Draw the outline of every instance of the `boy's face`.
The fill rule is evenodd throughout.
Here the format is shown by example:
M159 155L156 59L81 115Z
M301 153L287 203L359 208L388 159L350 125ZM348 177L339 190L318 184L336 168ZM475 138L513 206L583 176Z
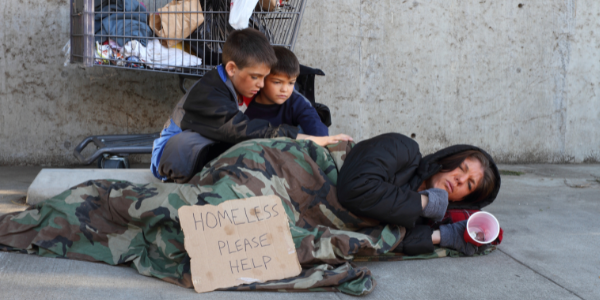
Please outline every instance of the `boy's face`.
M270 72L270 67L265 64L255 64L247 66L240 70L234 62L231 61L226 64L225 68L229 78L232 82L235 89L240 95L250 98L254 97L264 85L264 79Z
M269 105L276 104L280 105L284 103L292 95L297 77L290 77L285 74L271 74L266 77L264 87L261 91L261 97L264 103Z

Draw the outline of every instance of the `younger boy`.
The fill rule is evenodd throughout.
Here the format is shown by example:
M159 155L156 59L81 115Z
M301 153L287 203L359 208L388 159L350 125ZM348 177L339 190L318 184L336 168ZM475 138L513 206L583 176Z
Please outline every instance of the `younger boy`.
M313 136L328 136L328 129L321 121L319 116L308 100L302 95L294 90L296 79L300 73L300 67L299 62L293 52L284 47L278 46L273 47L278 62L271 68L271 72L265 79L264 86L256 96L249 104L244 114L252 120L258 118L266 120L273 126L278 126L282 124L286 124L294 126L299 126L305 134Z

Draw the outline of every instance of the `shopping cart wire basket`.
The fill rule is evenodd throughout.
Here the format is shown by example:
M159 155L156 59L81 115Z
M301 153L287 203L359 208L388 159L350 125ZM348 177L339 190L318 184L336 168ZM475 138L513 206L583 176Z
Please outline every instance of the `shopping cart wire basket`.
M83 63L86 67L97 66L115 68L123 68L195 76L201 76L221 63L222 46L230 33L234 30L229 24L230 0L71 0L71 62ZM248 26L264 33L272 45L284 46L293 51L300 26L306 0L259 0L256 7L249 20Z

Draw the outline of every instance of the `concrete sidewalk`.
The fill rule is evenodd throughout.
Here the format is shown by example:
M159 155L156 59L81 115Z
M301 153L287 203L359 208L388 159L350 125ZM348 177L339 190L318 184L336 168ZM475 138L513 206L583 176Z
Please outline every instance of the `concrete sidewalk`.
M373 293L362 298L372 299L600 299L600 256L596 250L600 248L600 165L502 165L499 169L513 172L504 172L502 187L497 201L486 209L498 218L505 233L505 238L498 251L484 257L464 258L447 258L418 261L359 263L369 267L377 280L378 285ZM216 292L199 295L194 292L159 280L139 275L134 269L62 259L51 259L19 254L0 252L0 298L5 299L138 299L232 299L240 297L247 299L277 298L282 299L333 299L353 297L339 293L296 293ZM26 190L41 168L35 167L0 167L0 214L24 209L23 203Z

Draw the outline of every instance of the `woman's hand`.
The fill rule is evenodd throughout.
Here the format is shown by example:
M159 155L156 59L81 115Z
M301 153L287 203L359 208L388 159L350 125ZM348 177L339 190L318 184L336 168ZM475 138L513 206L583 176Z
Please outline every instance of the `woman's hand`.
M459 222L445 225L441 225L439 231L434 231L432 235L432 242L435 244L437 241L437 232L439 232L439 245L442 247L451 248L459 251L468 256L474 255L478 248L474 245L465 241L463 236L467 225L467 219Z
M321 137L313 136L302 134L298 134L296 138L298 140L310 140L323 147L328 145L335 144L341 141L353 141L352 137L348 135L344 134L340 134L332 136L325 136Z

